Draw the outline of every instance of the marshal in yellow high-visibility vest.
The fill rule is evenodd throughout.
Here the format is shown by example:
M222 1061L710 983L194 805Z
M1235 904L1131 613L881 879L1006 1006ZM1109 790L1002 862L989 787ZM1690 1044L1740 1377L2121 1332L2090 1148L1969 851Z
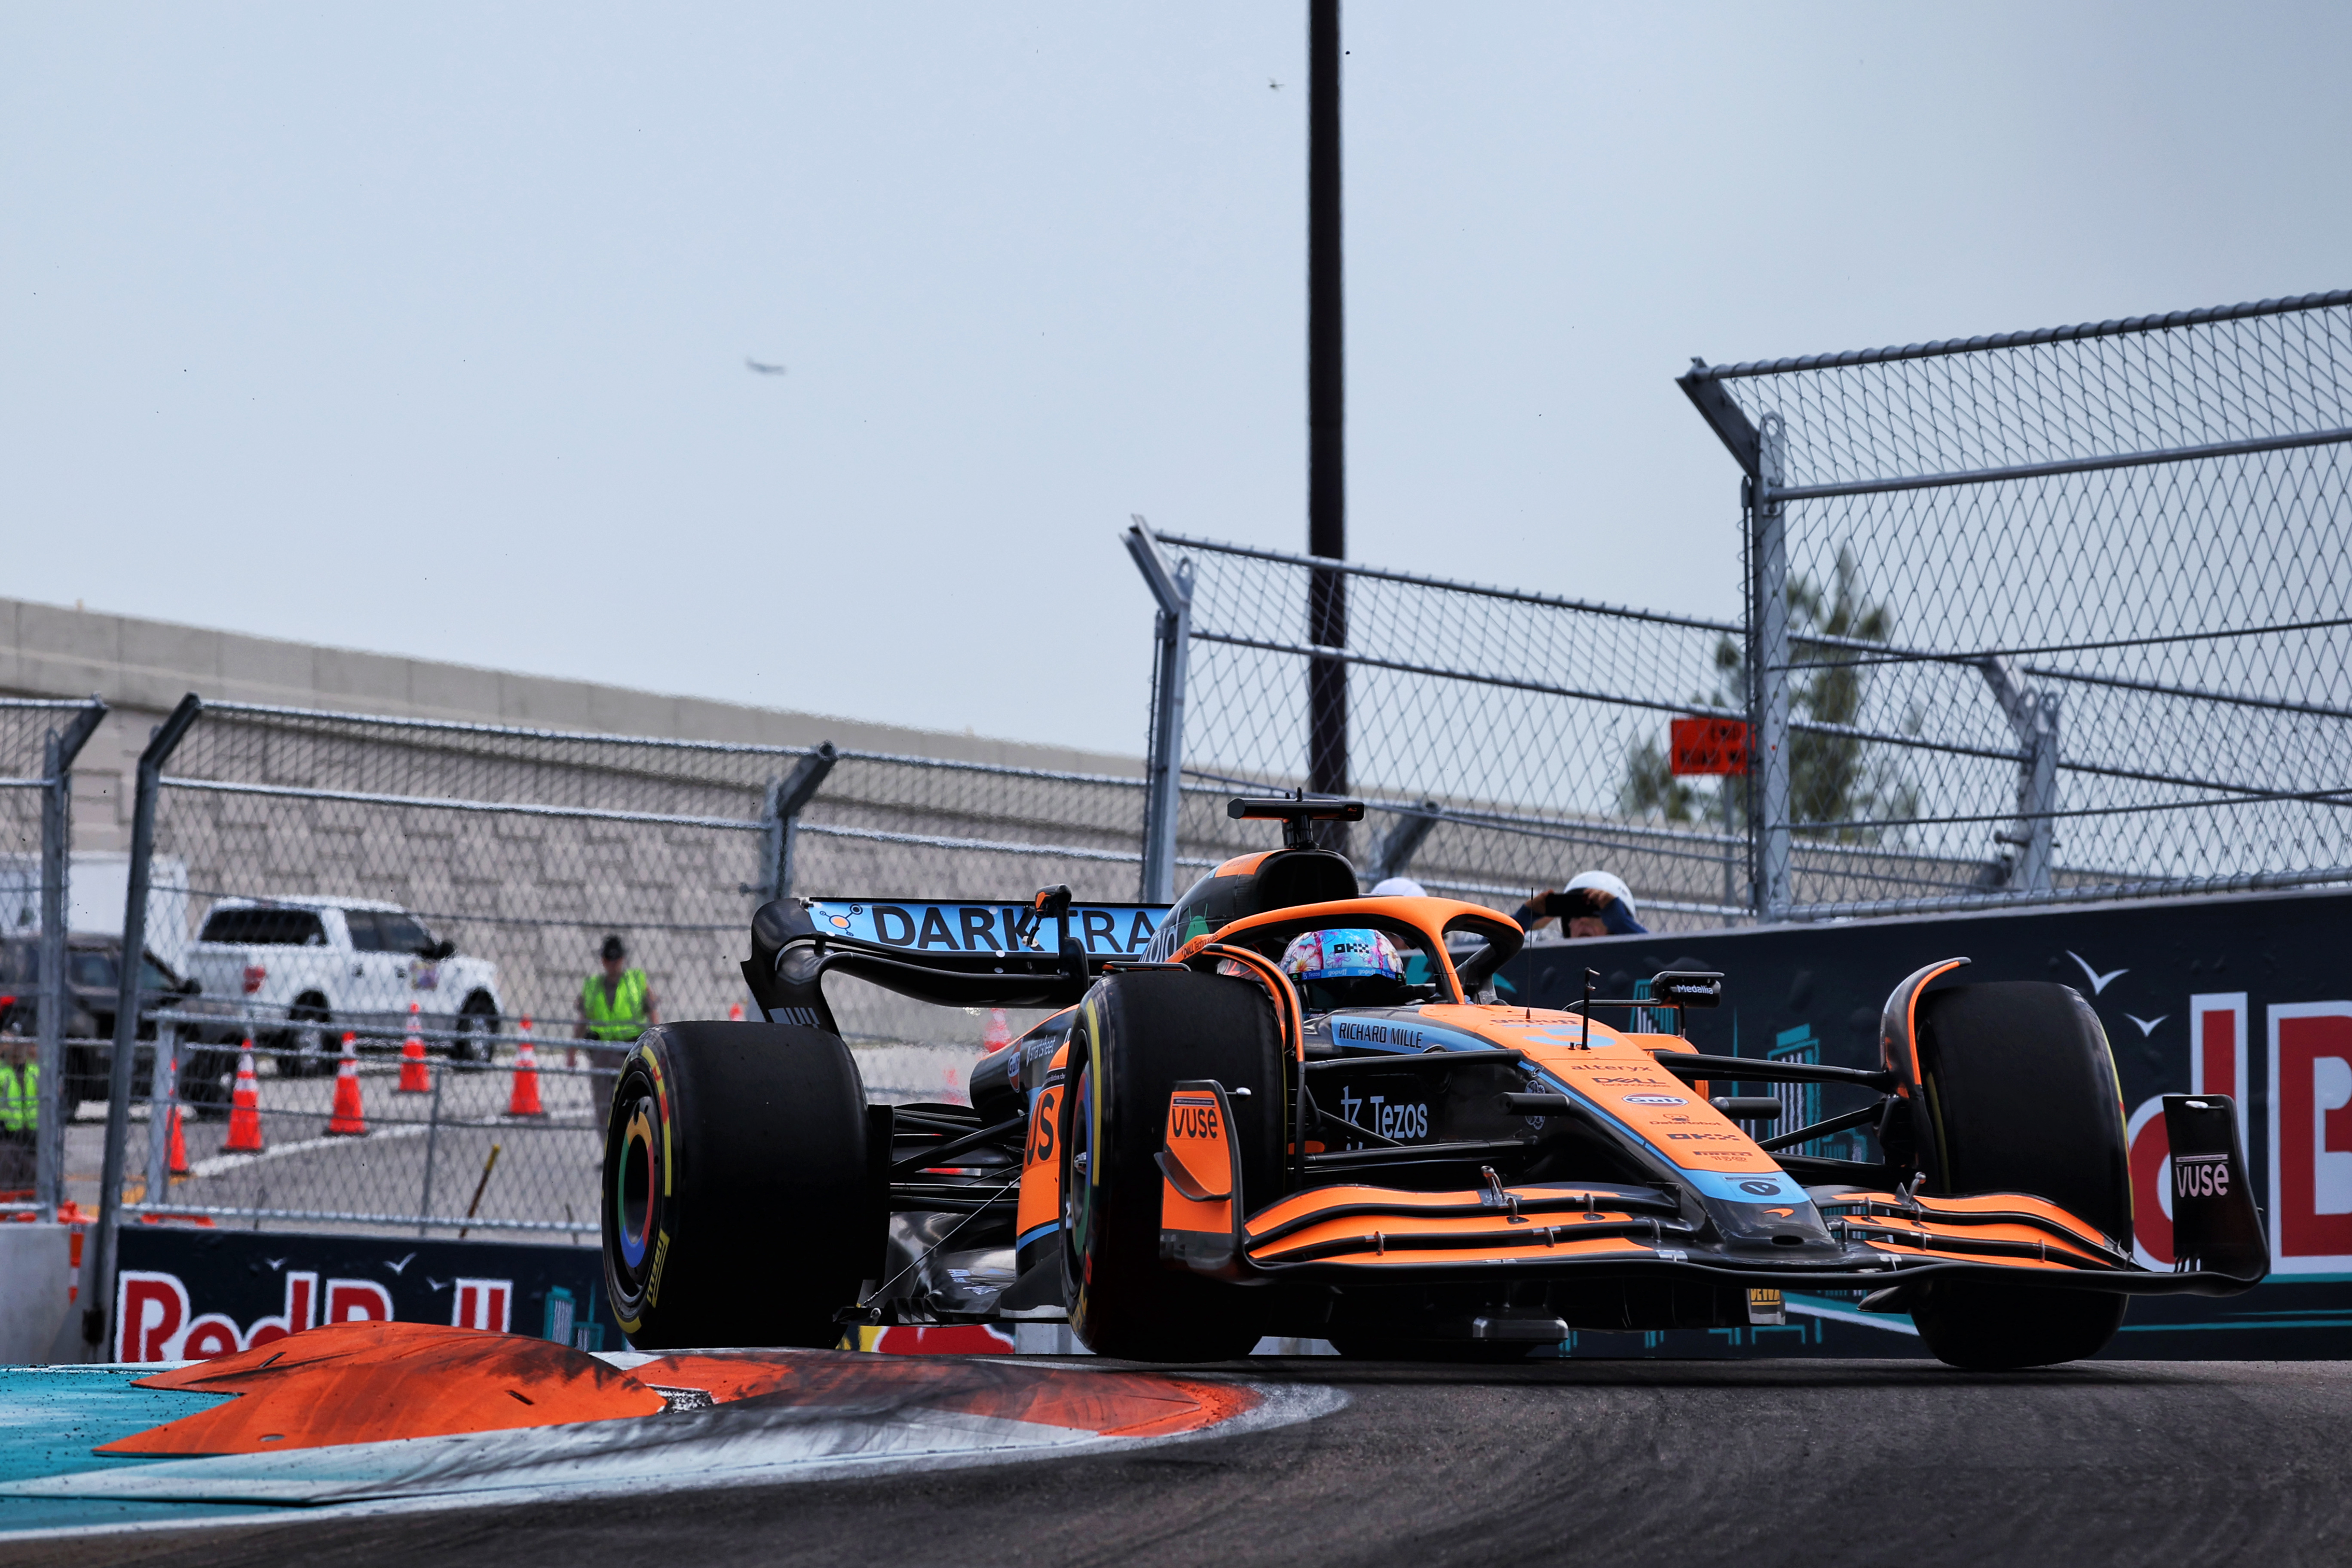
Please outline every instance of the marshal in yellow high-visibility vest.
M616 933L606 937L601 953L601 971L583 979L580 997L580 1023L582 1038L617 1044L633 1043L646 1029L659 1023L656 999L645 970L626 967L627 949Z
M37 1063L28 1058L32 1043L21 1037L0 1037L0 1190L18 1193L34 1185L37 1163L36 1145L39 1117L37 1104L39 1072Z
M0 1059L0 1132L27 1136L37 1127L38 1116L37 1105L39 1069L37 1062Z

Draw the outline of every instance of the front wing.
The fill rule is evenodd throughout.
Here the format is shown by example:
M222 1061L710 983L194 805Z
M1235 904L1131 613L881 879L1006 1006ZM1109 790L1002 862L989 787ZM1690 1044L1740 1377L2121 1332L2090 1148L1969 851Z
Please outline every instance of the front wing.
M2189 1264L2166 1273L2143 1268L2096 1228L2042 1198L2013 1192L1939 1197L1901 1191L1815 1190L1831 1245L1790 1251L1767 1243L1723 1243L1689 1221L1682 1196L1667 1187L1582 1183L1487 1184L1481 1188L1423 1193L1348 1182L1310 1188L1245 1213L1237 1153L1224 1133L1232 1120L1222 1086L1201 1079L1175 1086L1162 1153L1162 1258L1171 1267L1234 1281L1294 1279L1330 1283L1603 1274L1814 1289L1874 1289L1935 1274L2000 1275L2041 1286L2131 1294L2236 1295L2263 1279L2268 1265L2226 1101L2210 1096L2181 1108L2176 1149L2227 1140L2205 1165L2185 1157L2173 1204L2176 1236Z

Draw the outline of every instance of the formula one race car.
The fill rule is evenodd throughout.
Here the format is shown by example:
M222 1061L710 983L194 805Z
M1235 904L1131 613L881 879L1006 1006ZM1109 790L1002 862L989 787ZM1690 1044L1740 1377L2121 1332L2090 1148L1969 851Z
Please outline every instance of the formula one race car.
M1664 973L1640 996L1555 1011L1495 1005L1488 986L1523 932L1495 910L1439 897L1360 898L1350 863L1309 843L1311 820L1362 815L1358 802L1237 799L1232 816L1283 820L1286 847L1226 861L1168 908L1078 904L1055 888L1024 906L779 899L755 915L746 979L770 1022L670 1024L646 1033L623 1063L607 1129L603 1223L606 1276L617 1319L638 1347L835 1342L848 1323L1066 1321L1094 1352L1155 1362L1234 1358L1268 1334L1327 1339L1344 1354L1435 1358L1523 1355L1571 1331L1727 1327L1779 1320L1784 1290L1864 1292L1864 1309L1909 1313L1934 1354L1964 1368L2024 1367L2092 1355L2111 1339L2132 1293L2235 1294L2263 1278L2269 1257L2226 1097L2168 1097L2178 1270L2137 1268L2119 1087L2101 1025L2078 993L2052 983L1936 984L1968 961L1935 963L1896 984L1883 1013L1884 1065L1873 1070L1698 1054L1682 1035L1682 1009L1717 1004L1719 975ZM823 993L835 973L943 1005L1061 1009L971 1073L971 1105L870 1106ZM1764 1137L1779 1100L1710 1093L1710 1082L1832 1083L1867 1092L1864 1108ZM1874 1131L1876 1160L1802 1156L1800 1146L1861 1127Z

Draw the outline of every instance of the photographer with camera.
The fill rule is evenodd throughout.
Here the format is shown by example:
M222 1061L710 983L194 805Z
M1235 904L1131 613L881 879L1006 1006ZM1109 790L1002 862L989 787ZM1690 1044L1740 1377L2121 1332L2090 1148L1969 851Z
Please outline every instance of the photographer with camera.
M1556 918L1561 921L1568 941L1612 935L1646 934L1646 928L1636 920L1634 900L1626 883L1610 872L1595 869L1578 874L1560 890L1536 889L1512 917L1531 935Z

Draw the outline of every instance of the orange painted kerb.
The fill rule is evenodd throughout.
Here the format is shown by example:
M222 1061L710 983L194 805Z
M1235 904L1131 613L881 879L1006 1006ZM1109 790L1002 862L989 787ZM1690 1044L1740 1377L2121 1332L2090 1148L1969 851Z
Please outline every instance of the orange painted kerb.
M214 1407L102 1447L100 1454L160 1456L244 1454L658 1415L671 1406L667 1390L699 1390L717 1405L753 1398L836 1407L883 1396L898 1404L1124 1436L1172 1435L1211 1426L1256 1407L1262 1397L1251 1388L1148 1373L1027 1365L1011 1360L891 1356L793 1350L674 1353L620 1368L565 1345L523 1337L419 1323L346 1323L312 1330L259 1349L172 1370L139 1381L140 1386L237 1395Z

